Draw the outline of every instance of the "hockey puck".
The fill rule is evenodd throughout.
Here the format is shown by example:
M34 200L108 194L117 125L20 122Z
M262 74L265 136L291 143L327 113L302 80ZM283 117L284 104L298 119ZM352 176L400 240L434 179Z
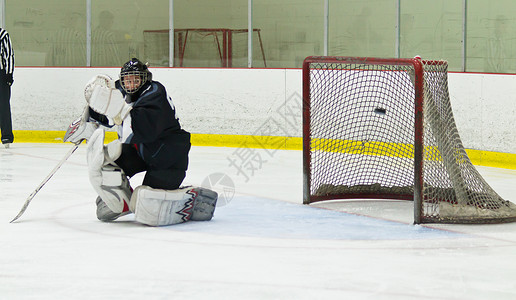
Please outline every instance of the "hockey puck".
M381 115L385 115L386 113L386 109L378 107L376 108L375 108L374 112Z

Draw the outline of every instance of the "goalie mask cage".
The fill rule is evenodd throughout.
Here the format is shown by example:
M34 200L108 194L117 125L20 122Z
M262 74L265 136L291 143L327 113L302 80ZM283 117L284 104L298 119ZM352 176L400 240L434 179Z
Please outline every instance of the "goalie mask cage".
M489 186L469 160L461 141L454 120L448 92L447 79L447 62L415 59L389 59L346 57L307 57L303 65L303 140L304 204L333 199L366 198L414 200L414 223L499 223L516 221L516 205L503 199Z

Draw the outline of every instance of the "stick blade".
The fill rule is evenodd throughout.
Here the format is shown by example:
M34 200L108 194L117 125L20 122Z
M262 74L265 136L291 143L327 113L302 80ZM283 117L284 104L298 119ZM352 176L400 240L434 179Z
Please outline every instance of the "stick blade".
M40 184L31 194L26 200L24 204L16 217L11 220L10 223L12 223L22 216L33 198L39 191L52 177L57 171L66 161L75 151L78 147L82 140L81 141L75 144L68 152L63 158L54 168Z
M14 222L22 216L26 210L29 204L33 197L33 195L31 195L25 202L18 214L9 222L12 223Z

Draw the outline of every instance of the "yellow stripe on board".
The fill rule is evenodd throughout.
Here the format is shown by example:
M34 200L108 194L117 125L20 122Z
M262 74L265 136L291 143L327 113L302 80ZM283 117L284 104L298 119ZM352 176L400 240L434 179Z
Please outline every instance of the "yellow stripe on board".
M465 150L473 164L477 165L509 169L516 169L516 154L508 153L494 152L477 150L469 149Z
M243 135L194 134L192 134L191 141L193 146L208 146L223 147L246 148L259 148L285 150L302 150L302 138L298 137L255 136ZM473 164L477 165L510 169L516 169L516 154L466 149L468 155ZM14 131L15 139L14 143L62 143L65 131L33 131L20 130ZM352 143L348 141L347 145L349 150L364 154L364 150L370 154L374 155L378 153L378 149L373 151L374 147L387 148L387 145L382 146L377 142L371 142L366 145L356 142ZM407 157L413 153L411 146L399 144L395 148L396 156ZM118 138L115 132L106 132L106 143ZM332 143L336 143L336 141L327 140L322 142L323 144ZM321 150L322 144L316 146Z
M15 138L13 143L62 143L64 136L66 132L64 131L54 131L20 130L15 131L13 133ZM106 132L106 141L109 142L117 138L116 132Z
M298 137L261 136L237 135L200 134L191 134L191 143L195 146L208 146L225 147L248 148L262 148L267 149L290 150L302 150L302 138Z
M234 147L237 148L260 148L286 150L302 150L302 138L298 137L255 136L243 135L229 135L207 134L191 134L191 145L198 146ZM21 130L13 132L15 136L15 143L62 143L66 131L30 131ZM117 138L116 132L106 132L106 137L105 141L109 142Z

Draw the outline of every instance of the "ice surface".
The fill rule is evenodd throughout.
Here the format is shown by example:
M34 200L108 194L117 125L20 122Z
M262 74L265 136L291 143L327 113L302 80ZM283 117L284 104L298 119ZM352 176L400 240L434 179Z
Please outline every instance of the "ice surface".
M0 299L516 299L516 224L480 225L412 225L411 203L406 201L352 201L302 206L302 164L300 151L276 151L205 147L193 147L190 159L190 168L184 184L200 185L207 182L223 196L211 222L190 222L173 226L155 228L134 223L131 214L114 223L102 223L95 218L95 194L88 181L85 153L86 146L82 145L35 197L24 215L15 223L8 223L18 212L25 200L73 145L67 144L15 144L9 149L0 149ZM478 169L498 193L506 199L516 200L516 171L483 167ZM141 182L142 176L138 175L130 180L134 188ZM251 158L244 163L236 161L245 157Z

